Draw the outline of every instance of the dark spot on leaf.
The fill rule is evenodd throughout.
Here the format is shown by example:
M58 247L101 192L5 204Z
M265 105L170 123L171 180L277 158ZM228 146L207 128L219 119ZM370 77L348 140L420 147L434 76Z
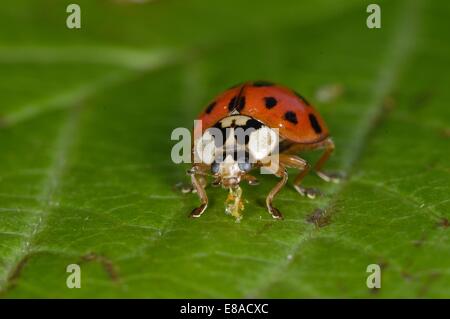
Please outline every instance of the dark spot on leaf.
M23 270L28 263L32 255L28 254L22 257L13 269L8 278L8 288L14 287L17 281L20 277Z
M444 138L450 138L450 128L445 128L440 131L440 135ZM1 126L1 121L0 123L0 128Z
M400 273L403 278L408 281L412 281L414 279L413 275L409 272L405 270L402 270L401 273Z
M372 288L369 288L369 292L372 294L374 294L374 295L379 293L380 289L381 288L377 288L376 287Z
M12 269L7 278L7 280L3 289L0 289L0 297L3 297L3 295L12 289L16 286L25 268L29 263L31 258L36 255L41 254L45 254L47 253L39 252L31 252L22 256L22 257L15 265Z
M420 239L414 240L412 242L414 246L414 247L418 248L422 246L425 241L426 237L425 239L425 236L422 236Z
M430 287L433 283L435 281L441 276L442 276L442 273L437 271L434 271L431 273L426 277L424 282L422 286L419 291L418 296L420 298L421 298L428 294L427 293Z
M315 211L306 217L306 221L309 223L315 224L316 227L324 227L330 224L331 220L331 216L328 214L322 209L316 209Z
M411 108L412 110L416 110L426 106L432 98L433 97L433 93L431 91L427 90L428 91L423 91L416 94L412 99Z
M377 262L377 263L380 267L381 270L386 270L388 268L389 264L386 260L383 259Z
M95 253L91 252L81 257L81 261L84 262L89 262L94 261L99 262L106 272L112 281L116 282L119 281L119 275L117 270L115 266L112 261L104 256L98 255Z
M391 95L387 95L383 100L382 107L384 111L385 112L389 112L394 109L397 104L397 102L395 98Z
M275 223L265 223L262 227L257 230L255 234L258 236L262 234L267 234L268 231L272 228ZM263 206L263 204L260 205Z
M309 119L311 126L314 130L316 134L320 134L322 131L322 129L317 119L314 114L310 113L309 115Z
M287 111L289 112L286 112L284 116L285 120L286 120L294 124L297 124L298 122L295 112L291 111Z
M210 103L206 109L206 113L208 114L212 113L211 112L214 108L216 104L215 100L214 102Z
M262 80L253 82L253 86L258 87L273 86L274 84L274 83L267 81L260 81Z
M277 104L277 100L273 97L265 97L264 99L266 108L269 109L273 108Z
M4 128L8 126L8 123L6 119L4 119L6 118L0 115L0 128Z
M448 219L444 217L438 222L438 227L447 228L450 226L450 223Z

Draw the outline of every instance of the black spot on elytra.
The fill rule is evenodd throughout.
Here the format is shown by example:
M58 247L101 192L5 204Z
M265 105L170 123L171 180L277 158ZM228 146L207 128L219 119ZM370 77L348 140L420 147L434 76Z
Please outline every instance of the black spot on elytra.
M295 91L294 90L294 94L300 99L307 105L311 105L310 104L302 95Z
M264 99L266 108L269 109L273 108L277 104L277 100L273 97L265 97Z
M209 115L214 108L216 104L215 100L214 102L211 103L207 106L206 111L207 115L208 113Z
M285 121L286 120L294 124L297 124L298 122L297 118L296 113L292 111L289 111L284 114Z
M239 97L235 96L229 101L228 107L229 111L231 111L235 108L237 99Z
M320 134L322 131L322 129L320 125L317 120L317 119L314 114L309 114L309 119L310 123L316 134Z
M238 111L241 111L245 106L245 96L241 96L239 99L237 107Z
M245 104L245 96L240 96L242 97L234 96L230 101L228 105L228 108L230 112L236 109L239 111L240 111L244 108Z
M274 84L274 83L267 81L255 81L254 83L253 81L253 86L258 87L273 86Z

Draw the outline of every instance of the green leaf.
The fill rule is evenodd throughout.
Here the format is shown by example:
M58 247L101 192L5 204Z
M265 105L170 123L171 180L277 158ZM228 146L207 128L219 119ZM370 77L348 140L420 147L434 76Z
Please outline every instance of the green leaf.
M82 9L82 29L70 30L65 27L67 1L20 1L2 4L0 34L0 289L2 297L334 297L450 297L449 201L450 183L449 155L450 45L447 38L449 7L446 1L381 1L382 29L367 29L367 1L257 1L228 1L214 4L209 1L148 1L142 5L119 1L78 1ZM172 164L170 131L177 127L192 127L195 117L220 90L249 79L267 79L293 87L313 102L327 121L337 148L326 168L345 172L349 176L340 184L327 184L312 174L305 179L305 185L321 188L325 195L313 201L298 195L290 183L274 201L285 216L285 221L272 220L264 206L265 197L278 179L262 175L259 187L243 186L247 204L241 224L224 214L225 190L208 188L210 206L201 218L192 220L185 217L199 202L195 194L183 195L172 188L177 182L186 181L187 166ZM373 290L366 287L367 265L381 265L382 288ZM81 289L69 289L66 285L68 264L81 265ZM316 92L338 87L337 95L325 102ZM318 153L307 153L304 158L314 162Z

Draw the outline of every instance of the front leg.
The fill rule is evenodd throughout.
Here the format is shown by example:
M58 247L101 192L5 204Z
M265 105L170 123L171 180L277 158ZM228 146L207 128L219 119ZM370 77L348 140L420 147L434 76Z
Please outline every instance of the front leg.
M190 212L190 217L196 218L201 216L203 214L207 207L208 203L208 198L205 190L203 185L202 184L200 179L199 172L196 171L195 167L192 167L194 168L187 172L191 177L192 184L196 191L200 199L201 203L202 204L198 207L193 209L191 213Z
M288 176L287 169L286 171L285 167L280 164L277 172L275 175L279 177L281 177L281 179L270 192L266 199L266 202L267 208L272 217L276 219L282 219L283 217L281 213L277 208L273 207L272 203L274 198L287 182Z

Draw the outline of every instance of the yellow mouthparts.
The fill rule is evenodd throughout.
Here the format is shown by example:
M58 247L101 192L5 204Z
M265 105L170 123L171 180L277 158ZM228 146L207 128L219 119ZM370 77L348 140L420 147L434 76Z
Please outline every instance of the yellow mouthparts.
M225 202L225 213L231 215L236 218L236 222L240 222L242 218L242 213L244 209L244 203L242 197L242 190L240 186L236 186L238 187L232 188L230 186L228 196Z

